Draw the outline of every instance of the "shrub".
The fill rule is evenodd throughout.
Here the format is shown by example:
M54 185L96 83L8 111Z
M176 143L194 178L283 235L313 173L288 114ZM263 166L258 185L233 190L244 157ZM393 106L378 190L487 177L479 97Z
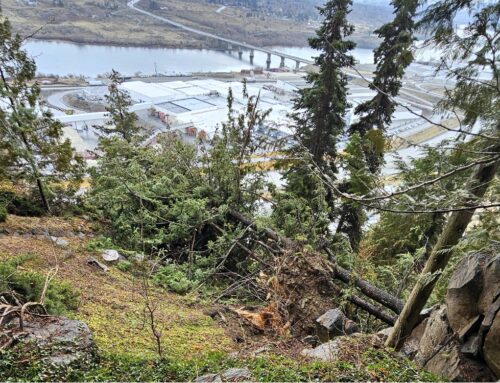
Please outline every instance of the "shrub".
M159 271L154 275L154 279L157 283L166 288L172 291L180 294L184 294L191 290L195 285L196 283L188 278L186 265L171 264L167 264L159 269Z
M0 205L5 207L5 208L9 214L13 214L21 216L42 216L45 212L39 198L31 195L15 193L15 192L7 190L0 190Z
M39 301L46 280L46 276L36 272L19 270L18 266L32 257L29 256L20 256L1 263L0 264L0 292L13 291L22 296L25 301ZM50 283L45 298L45 306L50 314L62 314L70 310L75 310L78 306L78 293L71 287L69 283L53 279Z
M131 262L127 260L125 260L118 262L118 264L116 266L119 270L123 272L127 272L131 270L133 265L132 262Z

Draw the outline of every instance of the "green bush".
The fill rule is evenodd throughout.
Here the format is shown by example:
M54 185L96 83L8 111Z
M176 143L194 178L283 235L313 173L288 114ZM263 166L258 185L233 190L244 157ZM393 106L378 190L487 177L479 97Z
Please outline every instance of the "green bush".
M43 207L38 197L30 195L23 195L9 191L4 190L0 190L0 205L5 206L7 213L22 216L42 216L45 212Z
M0 263L0 292L13 291L22 296L25 301L39 301L46 280L46 276L36 272L18 270L18 266L32 257L28 256L22 256ZM78 293L73 289L69 283L54 279L50 282L45 299L45 306L50 314L63 314L70 310L75 310L78 306Z
M167 264L159 269L159 270L154 276L155 282L168 289L179 294L184 294L191 290L196 285L195 281L189 279L187 275L187 265Z
M119 261L116 266L120 271L124 272L128 272L132 269L133 263L127 260L122 260L124 261Z

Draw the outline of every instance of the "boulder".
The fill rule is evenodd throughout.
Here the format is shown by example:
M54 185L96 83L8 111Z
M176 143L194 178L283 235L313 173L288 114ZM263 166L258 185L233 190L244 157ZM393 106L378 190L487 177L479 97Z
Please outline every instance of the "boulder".
M24 324L24 330L16 336L17 343L14 347L23 354L24 347L32 350L34 345L39 350L42 357L41 362L51 367L49 371L62 371L85 367L96 359L96 348L92 338L92 334L86 324L78 320L73 320L62 317L49 317L42 320L38 319L27 318Z
M434 311L427 320L422 323L422 327L415 329L409 339L409 340L414 339L418 340L418 350L415 356L415 362L420 365L424 365L427 360L431 359L434 353L451 339L452 333L447 320L447 308L443 305Z
M384 341L388 338L391 333L393 329L393 327L387 327L377 332L376 335Z
M475 253L463 259L456 267L456 270L451 277L446 296L446 304L448 308L448 317L450 325L454 332L458 333L474 318L480 314L478 304L481 295L483 276L483 266L487 257L481 253Z
M344 333L347 335L351 335L359 332L360 330L360 329L357 323L351 320L347 319L344 323Z
M334 362L337 360L340 349L340 346L342 342L342 337L338 337L338 338L322 344L312 349L305 349L301 351L301 355L309 358L319 360L319 361Z
M245 367L246 368L231 368L225 371L221 374L222 381L225 382L244 382L251 381L253 380L252 375L249 369Z
M417 350L414 359L417 365L439 376L443 376L452 381L490 381L495 379L488 367L479 360L468 357L462 350L464 346L457 339L448 321L447 307L443 305L437 307L434 312L417 327L405 343L405 349Z
M51 236L51 241L57 246L62 247L60 248L65 248L69 246L69 242L63 238L62 238Z
M219 374L205 374L195 379L194 382L207 383L211 383L215 382L219 383L223 381L222 380Z
M316 320L317 335L322 342L326 342L331 339L337 336L345 335L345 328L344 326L347 319L343 312L339 309L331 309L326 312L322 315Z
M496 380L487 366L477 360L466 357L460 350L460 345L457 341L453 339L436 353L423 367L427 370L439 376L446 376L450 381L463 382L467 381L482 382L490 382Z
M220 374L206 374L195 379L194 381L197 382L210 383L215 382L219 383L220 382L246 382L254 380L251 373L249 369L245 367L246 368L231 368L225 371Z
M482 312L487 312L489 308L493 303L500 295L500 255L496 255L487 262L484 267L484 275L483 280L482 293L479 302L479 310Z

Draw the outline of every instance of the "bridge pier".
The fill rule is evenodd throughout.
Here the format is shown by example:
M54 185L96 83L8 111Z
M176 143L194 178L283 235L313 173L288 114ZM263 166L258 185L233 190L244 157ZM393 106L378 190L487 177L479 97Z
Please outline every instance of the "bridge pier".
M232 45L230 44L228 44L228 53L231 54L232 52Z
M285 57L281 56L280 68L284 68L285 66Z
M239 60L242 60L243 52L241 48L241 46L238 51L238 54Z
M253 65L254 61L254 51L252 48L250 51L250 64Z
M296 61L296 65L295 69L298 70L300 69L300 61Z
M266 66L267 64L267 66L268 71L271 67L271 55L269 52L267 55Z

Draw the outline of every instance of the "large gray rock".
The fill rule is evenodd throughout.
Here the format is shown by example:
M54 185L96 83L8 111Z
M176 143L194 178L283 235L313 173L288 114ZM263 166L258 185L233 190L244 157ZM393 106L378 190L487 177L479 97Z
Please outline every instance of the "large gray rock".
M331 339L337 336L345 335L345 324L348 320L344 314L339 308L329 310L322 315L316 320L317 334L319 338L322 342L326 342Z
M425 364L435 353L442 346L451 339L452 335L447 319L447 308L443 305L433 312L423 325L425 327L420 329L420 334L416 334L412 333L413 339L417 339L420 337L418 344L418 350L415 356L415 362L420 365Z
M81 368L86 366L95 359L96 351L91 332L85 323L77 320L72 320L61 317L50 317L43 320L37 320L29 319L24 324L24 331L18 336L16 348L22 351L24 345L30 347L34 344L43 356L42 362L48 366L55 367L49 370L59 371L62 369Z
M252 375L249 369L245 367L246 368L231 368L225 371L221 374L222 381L225 382L244 382L251 381L253 380Z
M51 236L51 241L56 245L62 248L66 248L69 246L69 242L66 239L58 237Z
M219 374L206 374L201 376L200 376L194 380L194 382L205 383L218 383L222 382L222 380Z
M466 357L460 350L460 344L455 340L453 339L438 351L423 367L427 370L439 376L443 376L452 381L461 382L473 381L476 382L490 382L496 380L487 366L479 361Z
M245 368L231 368L225 371L220 374L206 374L195 379L194 382L209 383L232 382L246 382L254 380L250 371L248 368L244 367Z
M486 365L480 361L466 356L461 350L463 346L457 341L454 333L448 322L447 307L443 305L436 308L429 317L416 328L408 340L409 346L404 345L409 348L418 347L414 360L421 367L439 376L443 376L452 381L489 381L494 380L494 377Z
M337 360L341 345L343 340L342 337L338 337L338 338L322 344L312 349L306 349L302 350L301 355L309 358L319 360L319 361L334 362Z
M117 251L113 249L107 249L106 251L105 249L101 255L104 261L111 262L116 262L124 259L124 257Z
M500 255L497 255L485 263L483 274L484 273L483 281L482 292L479 303L479 310L482 312L487 312L489 308L497 298L500 294Z
M451 328L458 333L474 318L480 314L478 304L481 295L483 282L483 266L487 257L480 253L475 253L463 259L457 266L456 270L451 277L446 296L446 304L448 308L448 317Z

